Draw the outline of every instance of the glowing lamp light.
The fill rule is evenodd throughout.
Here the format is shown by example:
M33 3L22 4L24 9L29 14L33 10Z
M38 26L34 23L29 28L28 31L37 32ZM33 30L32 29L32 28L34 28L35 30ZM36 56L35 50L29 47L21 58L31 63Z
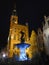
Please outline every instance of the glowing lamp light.
M15 21L15 24L17 24L17 21Z
M3 58L7 57L6 56L6 54L3 54Z
M13 35L11 37L13 40Z

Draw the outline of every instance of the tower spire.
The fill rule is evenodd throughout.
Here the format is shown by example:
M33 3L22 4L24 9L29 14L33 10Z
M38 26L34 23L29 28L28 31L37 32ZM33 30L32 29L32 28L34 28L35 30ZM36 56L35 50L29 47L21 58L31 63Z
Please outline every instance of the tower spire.
M14 3L14 5L12 15L16 15L17 17L16 5L16 3Z

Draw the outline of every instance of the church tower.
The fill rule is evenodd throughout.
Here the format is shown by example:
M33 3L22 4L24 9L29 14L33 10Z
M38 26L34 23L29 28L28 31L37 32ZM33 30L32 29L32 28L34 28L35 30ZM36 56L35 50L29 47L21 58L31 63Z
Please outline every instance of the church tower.
M15 55L18 55L19 57L20 53L20 49L17 48L16 45L21 43L23 40L24 42L24 43L32 45L27 49L26 48L26 52L29 58L32 58L32 54L33 56L35 52L36 54L37 48L37 44L36 37L37 37L35 32L36 31L32 30L31 37L29 39L29 32L28 27L28 23L26 23L26 25L19 24L18 22L18 18L16 9L16 5L15 5L11 16L10 19L10 26L8 38L8 46L7 44L8 57L11 58ZM23 21L22 20L22 22L23 22ZM25 40L26 41L24 41L24 40Z
M18 17L16 9L16 5L15 5L13 10L12 13L10 21L10 26L11 28L12 24L18 24Z
M15 5L13 10L12 13L11 17L10 18L10 27L8 39L8 46L7 51L8 49L8 55L9 57L13 57L14 50L13 49L13 45L17 39L16 36L16 32L15 34L16 30L16 27L15 27L18 23L18 18L16 10L16 5ZM12 51L13 51L13 52L12 53Z
M10 26L8 39L8 48L7 46L8 51L8 55L9 57L13 57L14 54L18 54L19 56L19 51L20 53L19 49L15 48L16 43L17 44L20 44L21 43L21 39L22 35L23 35L23 39L25 39L25 42L28 43L29 41L29 35L28 31L29 33L28 29L28 25L24 25L18 24L18 18L16 10L16 4L15 6L12 13L10 20ZM22 34L23 32L24 34L24 35ZM22 33L21 34L21 32L22 32Z

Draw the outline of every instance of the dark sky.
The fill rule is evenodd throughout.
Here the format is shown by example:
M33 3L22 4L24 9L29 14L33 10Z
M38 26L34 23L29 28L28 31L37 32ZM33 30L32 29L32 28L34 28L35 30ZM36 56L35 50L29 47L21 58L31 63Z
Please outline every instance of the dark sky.
M44 17L43 19L44 15L48 16L49 14L49 4L48 0L47 2L43 0L43 1L38 0L40 1L36 0L1 0L0 3L0 48L3 47L5 47L7 43L7 39L9 30L10 18L10 16L12 12L14 5L15 2L16 4L17 9L16 7L17 11L17 13L19 17L19 23L25 24L27 21L29 25L29 30L31 31L33 28L36 32L38 28L43 26L41 25L42 23L43 20L44 22Z

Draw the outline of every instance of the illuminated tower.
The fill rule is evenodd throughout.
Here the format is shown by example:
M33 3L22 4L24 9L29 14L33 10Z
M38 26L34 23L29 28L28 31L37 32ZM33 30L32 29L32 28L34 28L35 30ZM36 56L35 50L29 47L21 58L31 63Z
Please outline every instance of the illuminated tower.
M22 25L18 24L18 18L16 10L16 8L15 6L11 16L10 21L10 26L8 39L8 48L7 46L8 51L8 55L9 57L13 57L14 54L18 55L17 54L19 55L20 50L19 49L15 47L15 45L21 43L21 36L22 36L20 32L22 31L22 32L26 34L22 37L25 38L25 43L28 43L29 41L29 36L28 31L29 33L28 29L28 25Z
M20 51L21 47L24 49L25 53L26 53L25 56L26 56L27 53L28 56L31 59L33 54L34 55L34 53L37 51L37 40L36 40L37 39L37 36L34 30L33 29L30 38L29 37L28 23L26 23L26 25L21 25L21 24L18 24L18 16L17 17L16 6L14 7L11 17L10 17L10 29L9 29L9 35L8 35L8 45L7 45L8 56L10 58L13 57L15 54L16 56L20 56L21 52L24 53L22 50ZM22 46L19 47L18 49L16 45L21 45L20 43L22 42L22 39L24 41L25 38L25 42L24 42L26 46L26 47L24 46L24 48ZM31 46L27 47L27 44L29 44ZM24 55L22 54L22 56ZM23 38L22 38L23 37ZM24 45L24 44L23 45ZM20 48L20 49L19 48ZM27 49L26 49L27 48Z

